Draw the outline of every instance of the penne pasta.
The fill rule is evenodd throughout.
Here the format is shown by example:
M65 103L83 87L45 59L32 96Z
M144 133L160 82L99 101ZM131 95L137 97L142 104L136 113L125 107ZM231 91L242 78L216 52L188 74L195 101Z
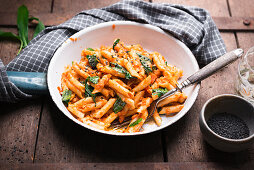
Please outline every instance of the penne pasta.
M92 111L93 110L102 108L107 102L106 100L102 100L100 101L99 101L95 103L86 104L82 106L82 108L78 109L85 113L86 112Z
M175 105L164 107L162 107L161 112L160 110L159 114L166 114L168 116L173 113L177 113L181 111L184 106L185 105L177 104L179 105Z
M106 75L105 75L101 78L97 84L95 84L94 89L92 93L94 94L100 92L101 92L105 85L106 83L107 85L107 83L111 77L111 76L112 75L108 74Z
M161 117L160 117L158 112L156 108L155 111L153 115L153 117L155 121L158 126L161 126L162 121Z
M61 78L61 86L57 87L59 92L62 96L62 100L70 113L76 118L84 124L101 130L110 131L117 133L134 133L140 131L148 116L148 109L151 103L159 97L176 86L177 82L183 75L183 70L175 66L168 64L163 56L157 52L149 52L144 50L142 46L138 44L130 45L126 45L117 38L111 47L102 46L99 48L87 48L82 51L80 62L73 61L71 65L66 66ZM173 95L166 98L158 104L160 111L156 111L152 116L156 124L159 126L163 123L162 114L166 114L166 116L173 116L180 111L184 107L184 103L187 97L184 93L177 92ZM119 129L114 129L110 128L113 121L117 120L122 123L127 117L131 118L131 122L127 127Z
M117 92L127 97L133 98L134 96L134 94L124 87L122 86L114 80L109 80L108 85L109 87L113 89Z
M110 98L112 99L108 99L110 100L106 103L105 104L102 108L93 114L92 113L92 117L96 118L100 118L105 114L106 114L108 110L112 107L116 100L115 98Z
M144 89L151 84L151 76L150 75L141 82L134 88L133 89L134 92L136 92L140 91Z
M173 103L178 101L182 94L183 93L177 92L176 93L170 96L163 100L159 103L158 104L157 108L158 107L162 107L168 104Z

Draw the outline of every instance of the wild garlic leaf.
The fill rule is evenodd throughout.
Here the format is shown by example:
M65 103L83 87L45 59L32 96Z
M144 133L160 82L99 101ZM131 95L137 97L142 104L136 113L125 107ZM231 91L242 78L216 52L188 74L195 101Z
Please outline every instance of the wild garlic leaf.
M148 73L152 72L151 63L152 62L150 58L149 60L149 58L144 56L139 53L135 53L139 56L140 60L140 61L142 65L143 66L146 73L146 74L150 74Z
M156 88L158 89L153 89L152 91L152 95L158 95L158 97L159 97L168 92L167 88Z
M73 91L67 89L63 91L62 96L62 101L67 104L69 103L67 102L69 102L71 98L72 92Z
M20 46L19 50L17 54L19 54L23 47L23 42L20 38L20 37L10 32L5 32L0 30L0 40L5 39L16 39L20 41Z
M95 107L96 105L96 101L95 100L96 94L92 94L92 92L94 89L95 88L88 84L88 82L89 78L88 78L86 79L84 85L85 83L85 97L92 97L94 102L95 102Z
M113 44L113 51L115 47L118 43L119 43L120 39L119 39L115 40L115 42Z
M121 111L122 109L123 111L123 109L126 104L124 101L123 102L119 96L118 97L116 101L113 106L113 109L114 113L117 113Z
M43 23L39 20L39 18L34 17L30 17L29 20L34 20L38 21L38 23L35 29L33 37L34 39L43 29L44 31L45 27Z
M27 46L29 41L28 40L28 18L29 14L28 10L26 6L23 5L18 8L17 19L17 23L19 35L20 38L23 43L24 47L26 47Z
M91 48L87 48L86 50L92 51L96 51L95 50Z
M87 58L89 63L92 68L92 69L96 69L96 66L98 62L97 58L95 54L91 55L87 55L86 58Z
M91 76L93 77L89 77L89 81L94 84L97 84L99 80L99 77L97 76Z
M133 78L129 72L123 67L120 65L116 63L111 63L113 62L109 63L113 65L116 66L111 68L119 72L120 73L121 73L125 74L125 78L128 80L132 78Z
M137 125L144 119L140 118L138 119L134 122L129 125L129 127L132 127Z

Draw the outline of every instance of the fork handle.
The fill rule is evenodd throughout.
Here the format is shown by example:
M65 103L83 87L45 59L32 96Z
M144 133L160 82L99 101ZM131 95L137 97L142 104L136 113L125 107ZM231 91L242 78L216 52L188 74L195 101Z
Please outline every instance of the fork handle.
M198 83L199 82L213 74L220 69L236 60L243 54L243 50L241 49L236 49L232 51L227 53L215 60L198 71L189 77L187 78L190 82L190 84Z
M237 49L235 50L234 50L225 54L209 64L193 74L180 84L176 86L178 87L174 89L173 89L166 93L158 99L157 103L158 103L174 93L179 90L180 91L186 87L192 84L197 83L208 77L225 66L231 63L237 59L243 54L243 50L241 49Z

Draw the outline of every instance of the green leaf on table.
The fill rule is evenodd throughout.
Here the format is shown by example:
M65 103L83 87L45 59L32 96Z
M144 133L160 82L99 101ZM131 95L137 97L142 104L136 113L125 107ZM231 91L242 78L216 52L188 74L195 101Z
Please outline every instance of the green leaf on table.
M150 59L147 57L139 53L135 53L139 56L140 60L140 61L142 65L143 66L146 73L146 74L150 74L148 73L152 72L151 63L152 62L151 59Z
M95 54L91 55L87 55L86 58L87 58L89 63L92 68L92 69L96 69L96 66L98 62L97 58Z
M110 63L116 67L113 67L111 68L119 72L120 73L126 74L125 75L125 77L128 81L130 78L133 78L129 72L130 71L128 71L123 67L120 65L116 63L112 63L112 62Z
M123 109L126 104L123 100L122 102L122 99L118 96L118 97L116 101L113 106L113 109L114 113L117 113L121 111L122 109L123 111Z
M9 38L17 39L20 40L19 36L16 35L11 32L5 32L0 30L0 39Z
M140 118L138 119L134 122L129 125L129 127L132 127L137 125L144 119Z
M38 21L38 23L35 29L33 37L34 39L43 29L44 31L45 27L43 23L39 20L39 18L34 17L30 17L29 20L34 20Z
M95 102L95 107L96 105L96 101L95 100L96 94L92 94L92 92L94 89L95 88L88 84L88 82L89 78L88 78L86 79L84 85L85 83L85 97L92 97L94 102Z
M158 95L158 97L159 97L168 92L168 89L166 88L156 88L158 89L153 89L152 91L152 95Z
M63 91L62 96L62 101L67 104L69 103L67 102L69 102L71 98L72 92L73 91L67 89Z
M12 39L16 39L20 41L20 48L18 52L18 54L19 54L23 47L23 43L19 36L16 35L10 32L5 32L0 30L0 39L7 39L5 38L9 39L8 38Z
M99 76L91 76L93 77L88 77L90 82L94 84L97 84L99 80Z
M113 51L115 47L118 43L119 43L120 39L119 39L115 40L115 42L113 44Z
M28 18L29 14L28 10L26 6L23 5L18 8L17 19L17 23L19 35L20 38L23 43L23 44L25 48L28 44Z
M91 48L87 48L86 50L92 51L96 51L95 50Z

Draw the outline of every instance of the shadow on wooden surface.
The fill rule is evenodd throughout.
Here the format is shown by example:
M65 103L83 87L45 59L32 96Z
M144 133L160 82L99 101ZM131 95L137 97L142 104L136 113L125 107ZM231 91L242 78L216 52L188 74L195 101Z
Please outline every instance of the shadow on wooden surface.
M83 127L75 123L64 115L53 103L48 101L47 104L44 108L41 121L35 159L36 162L84 162L82 161L91 162L105 162L146 161L155 161L162 162L163 158L161 142L161 133L159 132L147 135L127 137L111 136L94 132Z
M37 99L32 101L25 101L20 103L10 104L1 102L0 105L1 110L0 113L0 152L1 150L0 158L0 162L17 163L17 162L22 163L32 163L32 158L34 154L34 148L36 141L36 137L39 120L40 113L42 104L41 99Z

